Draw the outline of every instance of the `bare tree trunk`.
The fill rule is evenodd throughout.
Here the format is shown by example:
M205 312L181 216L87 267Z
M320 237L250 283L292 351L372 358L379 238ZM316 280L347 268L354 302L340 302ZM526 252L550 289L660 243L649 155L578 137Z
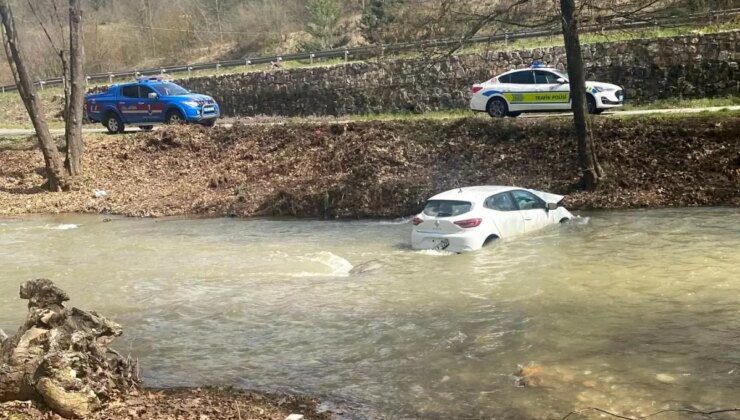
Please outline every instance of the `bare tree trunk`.
M5 52L19 92L34 127L45 162L47 170L48 188L52 191L67 190L69 187L61 156L52 137L37 98L30 74L25 64L18 37L12 12L7 0L0 0L0 15L4 31L3 43Z
M578 22L575 16L576 10L575 0L560 0L563 33L567 59L569 81L575 132L578 148L578 161L581 172L582 185L585 190L595 190L602 176L595 152L586 114L586 90L584 68L578 30Z
M82 125L85 90L84 61L85 57L82 24L82 12L80 6L80 0L69 0L70 40L70 95L67 112L67 123L65 132L67 148L65 165L70 175L75 176L82 174L82 158L84 150L84 144L82 134Z

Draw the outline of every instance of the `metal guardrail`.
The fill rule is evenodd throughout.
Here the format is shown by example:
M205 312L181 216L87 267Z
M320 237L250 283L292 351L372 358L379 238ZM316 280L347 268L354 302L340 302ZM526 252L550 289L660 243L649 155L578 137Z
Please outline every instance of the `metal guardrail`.
M178 73L187 73L189 78L192 71L238 67L277 62L309 60L312 64L315 59L342 58L346 61L351 57L382 57L386 54L391 54L406 51L457 46L457 45L507 41L556 35L560 33L559 26L543 29L475 36L466 40L456 39L443 39L415 42L376 45L360 47L334 49L314 52L267 56L215 62L151 68L92 74L86 76L87 82L100 81L112 83L115 78L129 77L134 78L142 76ZM711 20L725 19L740 15L740 8L735 8L683 16L641 21L635 21L606 25L591 25L580 28L582 33L618 30L640 29L650 27L673 26L696 22L703 18ZM34 84L42 89L46 86L62 85L63 78L58 77L39 81ZM0 92L16 91L15 85L0 86Z

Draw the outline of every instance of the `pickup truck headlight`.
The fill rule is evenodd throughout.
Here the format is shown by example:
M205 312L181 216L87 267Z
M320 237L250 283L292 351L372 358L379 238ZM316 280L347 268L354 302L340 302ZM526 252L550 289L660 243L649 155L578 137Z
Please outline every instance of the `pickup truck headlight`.
M192 101L186 101L182 103L182 104L189 107L196 108L199 106L198 102Z

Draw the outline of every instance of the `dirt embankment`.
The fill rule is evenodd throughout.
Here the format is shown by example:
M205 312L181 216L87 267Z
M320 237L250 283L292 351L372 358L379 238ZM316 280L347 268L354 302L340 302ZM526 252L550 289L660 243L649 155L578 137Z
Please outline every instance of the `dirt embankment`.
M106 212L138 216L191 215L233 215L240 216L281 215L320 217L398 217L418 211L424 200L436 192L461 186L481 184L515 185L567 194L566 204L573 208L620 208L658 206L740 205L740 117L736 115L703 116L665 118L595 119L593 127L608 180L595 192L579 192L575 145L569 119L531 119L492 121L473 119L430 121L363 122L340 124L235 125L231 128L176 127L133 136L99 136L88 139L85 160L86 175L78 191L54 194L41 192L43 159L37 150L0 150L0 213ZM95 199L93 189L105 190L107 196Z

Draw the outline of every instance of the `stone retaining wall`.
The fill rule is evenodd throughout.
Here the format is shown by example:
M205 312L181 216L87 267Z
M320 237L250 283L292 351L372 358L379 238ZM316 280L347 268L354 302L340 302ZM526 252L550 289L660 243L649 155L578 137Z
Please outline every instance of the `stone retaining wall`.
M456 56L444 59L385 60L378 62L361 62L335 66L266 71L182 80L182 84L195 91L210 94L218 100L226 116L282 115L286 116L363 114L409 110L419 111L467 108L470 86L509 69L529 66L536 58L563 70L566 60L563 46L529 50L494 52ZM740 93L740 74L738 70L740 30L716 34L647 39L620 42L583 45L588 79L606 81L624 86L629 101L642 102L661 98L678 97L686 98L720 96Z

